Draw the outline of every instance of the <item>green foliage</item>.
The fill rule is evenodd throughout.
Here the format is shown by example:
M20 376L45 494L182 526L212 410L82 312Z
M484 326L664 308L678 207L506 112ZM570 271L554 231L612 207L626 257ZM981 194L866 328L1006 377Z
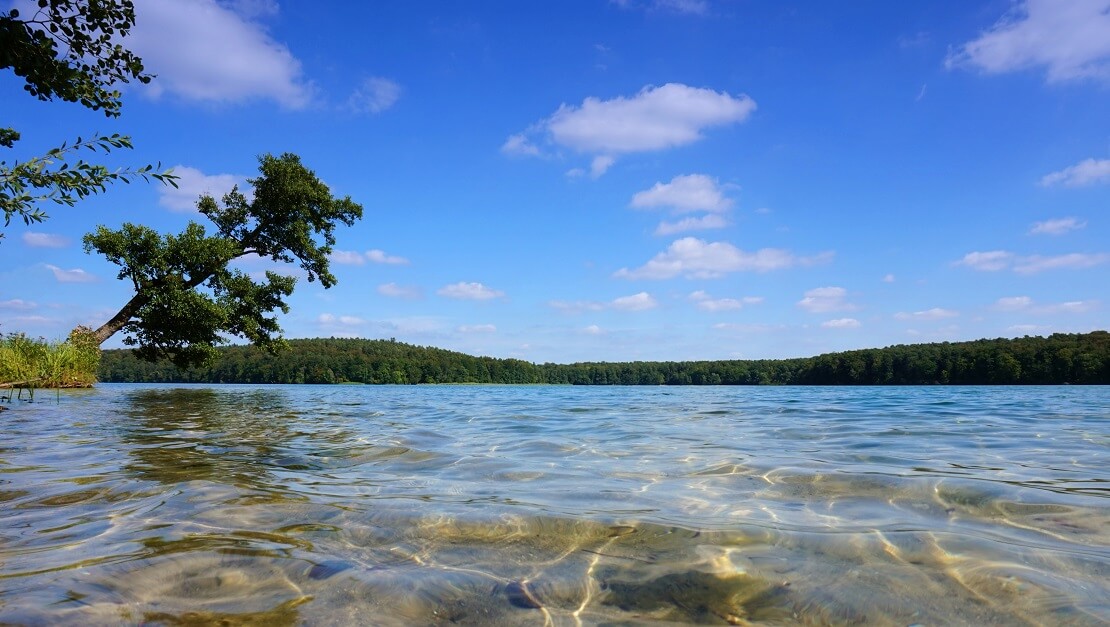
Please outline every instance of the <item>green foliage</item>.
M519 360L476 357L455 352L385 340L332 339L288 340L291 350L271 355L245 345L219 349L219 359L206 368L179 370L167 362L143 363L124 351L105 351L99 376L106 381L242 383L498 383L537 383L591 385L877 385L980 384L1110 384L1110 333L1100 331L1087 334L1056 334L1046 338L1034 337L954 343L909 345L829 354L809 358L781 360L546 364L538 365Z
M154 166L148 165L137 168L110 170L103 165L91 164L81 159L72 164L65 162L66 155L83 150L108 152L113 148L132 148L129 138L118 134L106 136L96 135L86 140L79 137L73 144L63 143L60 147L52 149L45 155L9 165L0 159L0 206L4 213L4 225L8 226L14 215L19 215L26 224L42 222L47 216L44 210L36 206L39 202L46 201L72 206L79 200L96 193L105 191L108 183L119 181L130 183L132 179L154 180L177 187L176 178L170 171L156 172ZM14 141L20 135L9 129L0 129L0 134Z
M16 8L0 15L0 69L11 69L26 82L24 89L33 96L45 101L56 97L69 102L78 102L92 110L103 110L107 116L118 116L121 105L119 91L109 89L116 82L128 83L132 78L147 84L153 76L143 73L142 60L114 41L128 35L135 21L134 7L131 0L38 0L38 10L33 16L23 17Z
M260 177L250 180L255 198L249 202L237 188L223 197L221 204L207 194L198 201L199 211L216 225L216 233L209 235L203 226L192 221L181 234L161 236L148 227L127 223L118 231L101 226L83 239L86 252L96 251L121 268L117 278L131 281L136 294L113 319L96 331L100 343L121 329L128 334L124 343L138 347L137 356L150 361L165 357L182 367L206 363L215 357L215 346L227 343L227 336L243 337L258 347L274 350L283 347L279 323L268 313L289 311L284 299L294 291L295 278L267 271L265 280L257 282L247 274L229 267L231 261L250 254L282 263L295 263L306 272L309 282L319 280L326 289L336 283L327 258L335 242L334 230L339 222L351 226L362 214L362 207L348 198L335 198L314 173L303 166L298 156L286 153L280 157L260 156Z
M50 342L40 339L36 340L19 333L0 337L0 384L33 380L35 387L88 387L95 383L100 360L99 345L92 338L91 330L78 326L65 342Z
M128 35L136 19L132 0L38 0L36 14L25 17L16 9L0 13L0 69L10 69L25 80L24 90L44 102L57 98L103 112L110 117L118 117L122 104L120 92L110 87L133 80L146 83L153 77L144 73L141 60L116 41ZM114 148L132 148L128 137L114 134L66 144L23 162L0 161L0 206L3 210L5 227L16 214L27 224L42 222L47 216L37 203L48 202L70 205L91 194L105 191L107 183L138 178L176 185L172 173L151 165L110 171L106 167L79 160L72 165L65 162L66 156L81 149L107 152ZM0 146L12 148L21 135L13 129L0 127Z

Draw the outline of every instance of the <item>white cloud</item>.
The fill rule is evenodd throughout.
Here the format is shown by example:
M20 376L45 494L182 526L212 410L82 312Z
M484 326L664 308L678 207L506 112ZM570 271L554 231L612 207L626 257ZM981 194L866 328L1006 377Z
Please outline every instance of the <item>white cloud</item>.
M537 140L596 156L590 170L594 176L600 176L620 154L661 150L689 144L701 140L705 129L744 121L755 109L756 103L745 94L734 97L727 93L675 83L669 83L662 86L647 86L631 98L621 96L608 100L588 96L579 106L563 104L554 114L522 132L509 136L501 148L502 152L513 155L541 155Z
M1095 309L1098 303L1094 301L1071 301L1062 303L1041 306L1034 309L1034 313L1048 315L1064 313L1076 314L1081 313L1086 313Z
M833 328L837 329L858 328L862 325L857 319L851 318L832 319L820 324L821 328Z
M990 75L1040 67L1045 67L1049 83L1081 79L1110 80L1110 0L1028 0L1019 4L980 37L951 51L946 59L946 67L974 66Z
M1034 274L1045 270L1066 269L1083 269L1103 264L1110 260L1110 254L1102 253L1092 254L1073 253L1048 257L1037 255L1022 258L1014 267L1014 271L1023 274Z
M841 287L830 286L816 288L806 291L803 298L796 305L812 313L821 313L837 311L852 311L858 309L857 305L847 302L847 290Z
M602 328L595 324L596 325L590 325L584 328L582 332L589 335L600 335L604 333Z
M732 331L746 333L762 333L780 331L787 329L787 325L777 324L767 324L727 323L718 323L713 325L713 329L721 331Z
M382 295L393 298L412 299L418 299L421 295L419 288L408 286L400 286L395 283L391 282L377 286L377 292Z
M691 237L675 240L665 251L658 254L644 265L634 270L620 269L613 275L620 278L637 279L666 279L681 275L690 278L714 278L730 272L745 271L763 272L800 265L810 265L830 260L831 252L812 257L797 257L787 250L765 248L755 252L745 252L726 242L709 242Z
M366 79L355 90L347 101L347 106L350 110L360 113L366 113L375 114L380 113L392 107L400 97L402 90L399 84L389 79L381 77L371 77Z
M317 324L322 333L336 337L362 337L363 329L367 326L367 321L359 317L346 315L337 315L329 313L323 313L318 316L317 320Z
M476 325L461 325L456 329L461 333L471 334L480 333L492 333L496 332L496 326L492 324L480 324Z
M37 309L37 304L33 302L20 299L12 299L5 301L0 301L0 308L18 310L23 311Z
M70 242L69 238L56 234L28 231L23 233L21 237L23 242L27 245L32 247L61 248L68 246Z
M894 274L887 273L883 278L882 281L885 283L891 283L895 282L896 279Z
M196 211L197 202L201 195L207 194L219 200L234 187L239 184L241 192L249 197L245 177L229 174L206 175L198 169L182 165L175 165L172 173L178 177L177 186L163 185L157 186L160 205L175 212L187 212Z
M894 315L895 318L901 320L937 320L950 318L960 316L957 311L940 308L933 308L927 310L910 313L904 312L900 312Z
M1033 301L1029 296L1017 296L1015 297L1004 297L997 300L994 306L996 309L1004 311L1017 311L1025 309L1032 305Z
M591 163L590 174L591 178L597 179L605 173L615 162L615 158L608 155L600 155L593 158Z
M76 268L69 270L65 270L54 265L46 264L45 267L51 270L57 281L64 283L79 283L94 282L98 280L97 277L80 268Z
M689 294L688 298L696 303L697 307L703 310L711 312L738 310L742 308L745 304L755 304L763 301L763 297L745 297L741 299L729 298L714 299L706 292L702 290L698 290Z
M670 235L682 232L701 230L708 230L724 228L731 224L725 218L717 214L708 214L702 217L691 217L685 218L676 222L668 222L664 221L659 224L655 231L655 235Z
M982 271L998 271L1004 269L1009 266L1014 257L1013 253L1005 251L989 251L987 252L972 252L965 255L956 265L965 265L974 269Z
M384 251L377 249L372 249L365 253L368 260L375 263L393 265L405 265L410 263L409 260L403 257L388 255Z
M332 252L329 257L331 261L339 264L350 265L362 265L367 261L380 264L397 265L404 265L410 263L409 260L403 257L388 255L384 251L377 249L367 250L364 254L352 251L343 251L337 250Z
M1040 181L1041 186L1050 186L1059 184L1068 187L1077 187L1101 183L1110 183L1110 159L1097 159L1089 158L1065 169L1045 175Z
M501 151L506 154L512 155L531 156L539 156L540 152L539 148L530 142L524 133L511 135L501 147Z
M727 212L735 202L724 195L716 180L704 174L678 175L668 183L657 182L650 189L638 192L633 196L630 205L635 208L654 208L665 207L670 208L676 213L703 211L714 213Z
M441 296L457 299L476 300L487 300L499 297L504 296L504 292L492 289L478 282L460 282L455 284L447 285L436 292Z
M158 77L149 84L149 91L156 96L165 91L186 99L219 103L240 103L258 99L270 99L289 109L302 109L312 100L312 86L303 80L301 64L285 45L273 40L263 26L252 19L257 13L240 13L214 0L145 0L136 4L136 24L128 38L128 46L142 58L146 69Z
M995 303L994 308L1001 311L1025 311L1040 315L1051 315L1065 313L1084 313L1094 310L1098 305L1097 301L1070 301L1061 303L1035 306L1033 299L1027 296L999 298Z
M556 300L549 303L552 308L568 313L580 313L586 311L599 311L604 309L606 305L603 303L592 301L562 301Z
M360 253L353 251L332 250L334 251L328 256L331 262L343 265L363 265L365 262L365 257Z
M589 311L600 311L608 309L627 311L639 311L651 309L658 306L656 299L646 292L641 292L633 295L616 298L608 302L586 301L552 301L548 303L551 307L570 314L577 314Z
M633 295L617 298L612 301L610 305L613 309L625 311L640 311L652 309L658 306L658 302L648 292L640 292Z
M1031 234L1061 235L1074 230L1084 229L1087 225L1086 221L1081 221L1073 217L1066 218L1054 219L1034 223L1029 232Z

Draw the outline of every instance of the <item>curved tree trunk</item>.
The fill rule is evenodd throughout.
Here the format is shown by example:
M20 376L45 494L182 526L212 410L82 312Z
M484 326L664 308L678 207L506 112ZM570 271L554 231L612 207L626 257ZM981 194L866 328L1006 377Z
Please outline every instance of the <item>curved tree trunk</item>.
M100 344L102 344L126 325L131 320L146 301L145 297L136 294L112 318L95 330L94 335Z

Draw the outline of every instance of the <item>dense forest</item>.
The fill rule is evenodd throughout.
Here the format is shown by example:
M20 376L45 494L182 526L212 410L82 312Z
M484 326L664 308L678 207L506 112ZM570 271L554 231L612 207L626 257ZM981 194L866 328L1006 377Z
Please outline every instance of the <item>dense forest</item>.
M837 385L1110 384L1110 333L1099 331L1085 334L1055 334L1050 336L890 346L885 348L850 351L797 359L611 363L535 364L521 360L481 357L435 348L410 345L393 340L325 339L289 340L289 350L274 354L249 346L221 347L218 360L210 367L181 370L169 363L140 361L129 349L104 351L98 375L103 382L301 383L356 383L379 384L460 383L613 385Z

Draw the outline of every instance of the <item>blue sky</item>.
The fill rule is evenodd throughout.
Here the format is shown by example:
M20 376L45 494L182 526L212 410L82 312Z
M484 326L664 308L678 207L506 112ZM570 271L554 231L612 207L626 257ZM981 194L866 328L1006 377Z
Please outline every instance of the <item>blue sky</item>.
M313 3L266 0L137 0L137 24L127 42L157 77L150 85L125 87L123 115L115 121L68 103L40 103L8 72L0 77L3 123L21 130L24 140L2 158L23 159L78 136L117 132L132 136L136 149L115 151L105 159L116 166L160 162L182 176L180 191L153 184L118 185L74 208L49 206L50 220L38 225L11 224L0 247L0 330L60 339L76 324L99 326L131 296L108 261L83 253L80 237L97 226L139 222L168 233L199 217L192 206L201 191L218 195L255 174L258 154L295 152L339 195L349 195L366 208L363 221L338 231L332 290L302 280L282 321L287 337L384 337L478 354L543 361L775 358L894 344L1085 331L1110 328L1110 0L991 0L939 2L821 2L694 0ZM248 259L241 267L260 273L268 264Z

